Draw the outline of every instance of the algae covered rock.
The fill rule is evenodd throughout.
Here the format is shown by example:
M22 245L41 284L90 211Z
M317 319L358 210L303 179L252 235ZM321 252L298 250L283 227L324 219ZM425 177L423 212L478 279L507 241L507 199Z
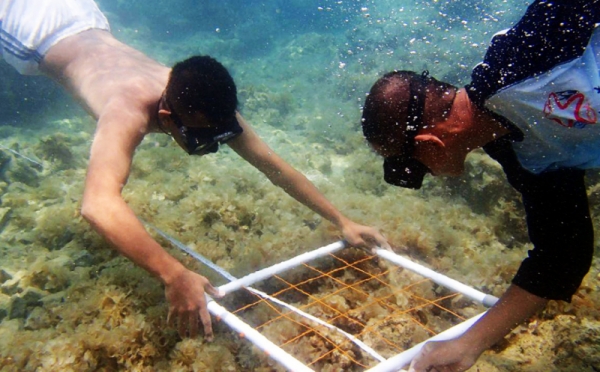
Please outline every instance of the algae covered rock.
M52 319L50 312L43 307L39 306L33 308L26 319L23 327L27 330L38 330L51 327L56 323L55 319Z
M0 269L0 285L4 284L6 281L12 279L12 275L3 269Z
M4 277L0 281L0 292L7 295L12 295L23 292L22 283L21 285L21 280L25 274L24 270L16 273L11 274L3 270L1 275Z
M8 222L9 221L12 210L11 208L0 208L0 232L2 231ZM0 272L0 280L1 282L2 275Z
M19 144L15 143L10 148L6 147L0 146L0 178L7 183L20 182L33 187L37 187L39 184L40 172L42 168L41 164L29 157L21 153ZM0 188L1 192L4 193L7 187L4 181Z
M67 136L61 133L58 133L42 138L36 149L36 154L39 158L47 160L53 164L54 168L58 170L75 169L80 165L79 159L76 157L71 149L74 144L74 140Z
M30 312L36 307L42 305L41 299L42 299L44 295L42 291L32 288L27 288L22 294L13 296L8 310L8 315L9 319L25 319Z
M11 157L7 149L2 151L0 151L0 175L3 174L7 167L10 163L11 159Z
M8 313L10 302L10 296L0 293L0 323L8 314Z

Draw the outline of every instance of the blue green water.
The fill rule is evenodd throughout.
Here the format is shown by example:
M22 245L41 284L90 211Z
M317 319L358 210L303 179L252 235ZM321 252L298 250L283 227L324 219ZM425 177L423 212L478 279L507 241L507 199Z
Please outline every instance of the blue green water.
M140 1L104 0L97 3L109 20L114 36L167 66L194 54L210 54L229 68L238 86L241 113L276 152L309 177L340 210L357 221L378 227L397 250L414 256L446 274L500 296L530 247L517 194L505 183L501 169L479 152L470 158L466 175L456 180L428 178L423 191L398 190L383 184L381 162L369 149L360 133L360 108L371 85L383 73L394 69L429 70L433 76L459 86L468 83L471 68L482 59L491 36L519 19L529 2L518 0L496 1L309 1ZM0 371L168 370L266 371L278 368L219 324L214 344L201 340L182 340L165 323L167 307L160 283L113 251L80 217L79 210L88 155L95 124L60 87L43 77L22 77L5 63L0 63L0 143L43 164L43 168L13 153L0 150ZM136 213L238 276L339 239L339 231L269 183L266 178L227 149L201 159L189 158L164 135L150 135L137 150L129 182L122 194ZM600 368L599 298L596 294L598 269L595 264L574 304L552 304L534 327L524 326L499 350L485 354L478 365L479 371L592 371ZM600 216L598 176L590 176L590 206ZM181 254L170 251L190 267L194 267L220 285L219 278Z

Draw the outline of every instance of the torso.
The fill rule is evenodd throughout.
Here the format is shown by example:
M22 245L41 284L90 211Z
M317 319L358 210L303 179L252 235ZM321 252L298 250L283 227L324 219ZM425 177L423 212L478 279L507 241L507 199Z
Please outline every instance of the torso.
M146 116L145 128L138 128L142 131L147 132L154 129L150 123L156 122L156 111L157 103L167 83L170 69L149 58L142 53L116 40L109 32L101 30L89 30L64 39L52 47L45 56L40 66L40 70L64 86L82 105L97 120L108 110L124 110Z
M596 111L600 110L597 94L594 88L598 86L596 82L600 77L595 63L591 63L589 58L578 65L584 77L580 80L585 85L577 84L571 77L571 69L566 69L562 77L559 71L577 62L583 56L591 36L594 32L596 22L600 22L597 2L553 3L538 0L533 3L519 22L509 30L499 33L493 38L484 60L473 69L472 82L466 87L470 98L479 108L486 108L498 116L505 124L519 128L515 133L513 147L522 165L530 171L535 173L567 167L590 168L600 166L600 135ZM592 72L583 72L586 68Z
M584 54L580 57L557 66L548 71L503 88L486 100L484 107L506 118L520 129L524 136L524 140L513 145L523 166L534 173L561 168L574 167L584 169L600 167L600 95L600 28L593 35Z

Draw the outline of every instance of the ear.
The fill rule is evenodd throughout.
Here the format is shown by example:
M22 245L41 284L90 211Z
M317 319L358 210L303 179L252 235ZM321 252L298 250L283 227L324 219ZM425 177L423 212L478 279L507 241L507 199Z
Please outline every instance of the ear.
M159 108L158 114L159 118L164 121L166 120L170 120L171 112L170 110L165 109L161 108L160 110Z
M158 112L158 118L157 125L159 130L167 134L171 134L173 129L173 122L171 116L171 112L168 110L160 108Z
M445 147L445 145L443 141L437 136L432 134L420 134L416 136L415 137L415 142L416 144L420 144L433 145L437 147Z
M159 124L163 123L162 124L163 127L169 128L172 126L173 122L171 116L171 111L167 109L162 109L161 107L158 112L158 116Z

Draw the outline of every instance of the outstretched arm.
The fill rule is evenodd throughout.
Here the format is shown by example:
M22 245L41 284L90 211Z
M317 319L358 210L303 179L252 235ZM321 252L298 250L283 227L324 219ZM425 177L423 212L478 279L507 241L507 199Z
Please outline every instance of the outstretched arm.
M215 296L216 291L205 278L186 269L183 265L170 255L148 234L139 220L122 198L121 191L127 180L134 150L144 136L140 129L143 125L136 125L148 119L127 112L121 108L107 111L100 117L91 150L90 161L86 179L82 207L82 214L86 220L122 254L161 280L165 286L166 296L170 304L169 319L171 323L178 319L180 335L184 336L189 326L189 333L193 338L198 332L198 314L202 320L206 338L212 338L212 330L209 313L206 308L204 290Z
M376 229L358 224L347 218L329 202L307 178L277 155L252 129L238 113L238 119L244 131L240 136L227 144L243 158L267 176L272 183L280 187L291 196L338 227L342 232L348 243L354 246L372 248L376 246L389 248L387 241Z
M513 328L527 320L540 310L544 308L548 301L530 293L513 284L494 306L477 322L461 336L454 340L435 342L428 342L412 362L409 372L423 372L430 371L432 366L439 372L449 371L454 372L465 371L471 367L483 352L504 338Z

